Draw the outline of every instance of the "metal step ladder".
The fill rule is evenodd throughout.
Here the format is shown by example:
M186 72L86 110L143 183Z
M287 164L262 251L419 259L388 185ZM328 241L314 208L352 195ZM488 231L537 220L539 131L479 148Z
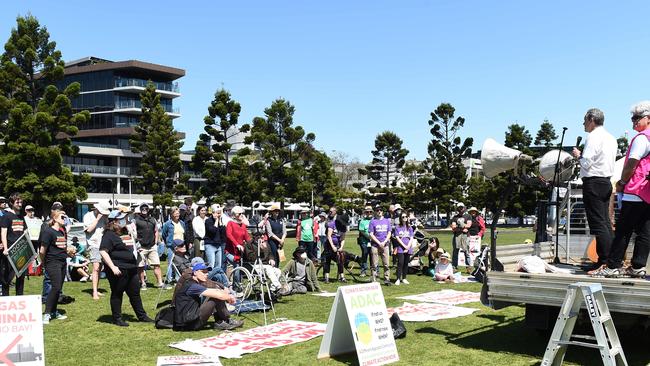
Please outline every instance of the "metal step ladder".
M600 283L592 283L578 282L568 286L568 290L543 358L541 366L558 366L562 364L568 346L573 345L599 349L604 365L628 365L606 302ZM573 338L593 341L589 342L572 340L572 333L583 301L589 315L595 336L573 336Z

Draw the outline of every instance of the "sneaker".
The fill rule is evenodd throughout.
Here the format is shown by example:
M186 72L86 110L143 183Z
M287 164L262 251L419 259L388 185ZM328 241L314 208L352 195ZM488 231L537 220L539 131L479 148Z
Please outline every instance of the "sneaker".
M339 280L340 282L345 283L348 281L344 278L346 277L341 277Z
M610 269L609 267L605 266L592 274L590 275L593 277L600 277L615 278L620 276L622 271L618 268Z
M88 276L86 276L82 277L79 281L80 282L87 282L89 278Z
M244 322L245 321L241 320L230 318L228 323L233 327L232 329L238 328L243 326Z
M169 289L173 288L173 286L169 284L159 284L157 287L157 288L165 290L169 290Z
M119 320L114 320L113 323L118 326L124 327L128 327L129 325L129 323L128 323L122 319L117 319Z
M67 316L57 311L55 313L51 314L51 319L62 320L68 319L67 318Z
M323 283L327 283L326 284L330 283L330 282L329 278L325 278L323 281Z
M142 283L141 287L141 291L145 291L149 288L147 288L147 284L146 283Z
M230 322L220 321L215 323L213 327L214 330L222 330L222 331L235 329L234 325L231 325Z
M392 284L393 283L388 280L384 280L384 285L387 286L391 286Z
M595 268L593 268L587 271L587 275L591 276L596 273L607 267L606 263L601 265Z
M624 271L624 275L634 278L645 278L646 276L646 268L642 267L638 269L634 269L632 266L628 266Z
M367 277L366 271L362 271L360 274L360 277Z
M43 319L42 321L44 325L45 325L49 324L51 319L51 315L49 314L43 314Z
M140 318L139 319L140 322L152 323L156 322L153 319L148 316L145 315L144 317Z
M400 281L398 278L395 282L395 285L398 286L400 285Z
M409 285L410 283L405 279L403 279L402 282L404 284Z

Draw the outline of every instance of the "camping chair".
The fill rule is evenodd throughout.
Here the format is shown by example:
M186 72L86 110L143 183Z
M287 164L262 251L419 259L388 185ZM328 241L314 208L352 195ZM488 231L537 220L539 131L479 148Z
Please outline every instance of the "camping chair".
M174 256L172 253L172 257L168 260L169 268L171 268L171 271L168 269L163 284L160 288L154 308L155 311L158 307L162 293L165 289L166 286L170 286L174 279L180 279L181 275L179 270L173 262Z

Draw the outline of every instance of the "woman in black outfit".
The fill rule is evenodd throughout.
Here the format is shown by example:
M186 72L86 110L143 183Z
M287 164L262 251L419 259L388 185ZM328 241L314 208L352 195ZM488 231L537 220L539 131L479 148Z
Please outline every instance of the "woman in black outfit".
M121 310L123 294L126 292L132 307L138 319L143 322L154 322L145 312L140 295L140 284L136 258L135 241L128 233L127 228L126 213L114 209L108 216L108 223L105 228L100 247L100 253L107 269L106 274L109 281L111 290L110 301L113 323L119 326L129 326L127 322L123 320Z
M58 300L61 293L65 277L66 270L67 246L67 236L65 228L65 213L62 211L54 211L52 218L47 228L42 231L40 237L41 246L39 252L41 263L44 263L44 267L51 281L51 289L48 294L43 319L43 324L49 324L50 320L55 319L62 320L68 318L57 311Z

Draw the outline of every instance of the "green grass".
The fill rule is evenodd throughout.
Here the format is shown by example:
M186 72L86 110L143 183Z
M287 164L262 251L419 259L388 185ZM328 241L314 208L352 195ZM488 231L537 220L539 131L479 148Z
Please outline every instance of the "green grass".
M126 297L123 306L125 317L132 324L127 329L111 325L108 294L98 301L92 301L89 284L75 282L64 284L64 291L77 299L73 304L60 306L69 315L66 321L53 321L45 327L47 365L154 365L158 355L185 354L167 345L188 338L199 339L216 335L216 331L208 330L190 333L156 329L152 325L134 322L134 315ZM407 337L396 341L402 365L538 365L548 341L547 336L524 327L524 307L514 306L496 311L476 303L462 305L480 309L469 316L432 322L406 323ZM222 359L223 365L325 365L356 364L356 357L348 356L318 361L316 357L322 337L307 342L246 355L241 359ZM327 322L333 299L306 295L285 297L276 307L278 317L304 321ZM411 285L382 287L388 306L400 306L403 301L394 297L450 288L480 292L480 284L439 284L424 276L409 275ZM641 342L637 344L624 338L624 347L630 365L641 365L650 360L650 349ZM571 347L566 358L569 364L598 365L600 358L595 350ZM152 288L142 293L145 307L151 317L155 316L154 305L159 291ZM27 294L41 293L41 278L31 278L26 284ZM264 322L260 313L245 317L245 330ZM518 242L521 232L503 231L502 242ZM162 302L168 302L171 296L171 289L163 293ZM297 244L291 239L286 249L288 255ZM323 287L329 291L336 291L338 284L328 284ZM99 287L108 290L108 282L102 279ZM357 250L355 245L348 245L349 250ZM638 340L648 335L636 334Z

